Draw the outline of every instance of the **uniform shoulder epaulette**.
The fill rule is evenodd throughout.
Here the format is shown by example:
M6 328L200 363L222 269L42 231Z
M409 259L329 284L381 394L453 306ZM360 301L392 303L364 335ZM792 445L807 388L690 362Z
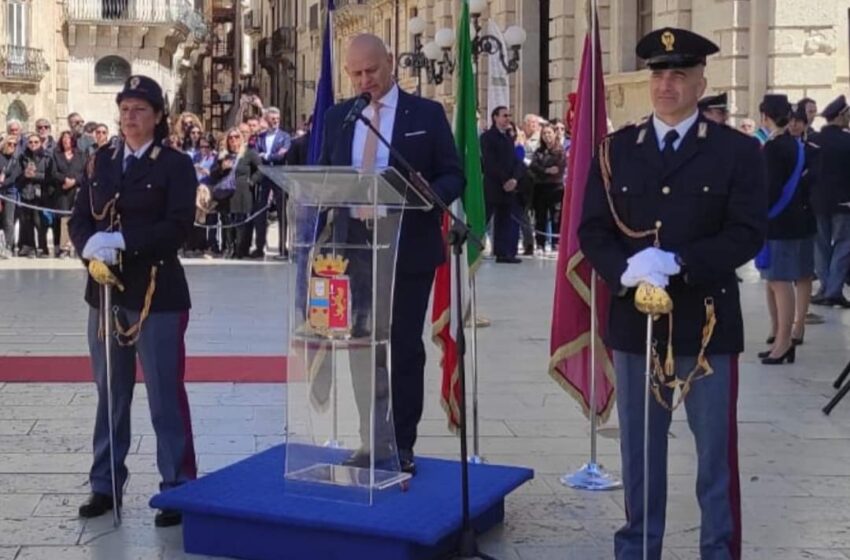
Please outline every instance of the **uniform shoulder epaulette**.
M613 131L607 134L608 137L616 136L636 128L637 126L634 122L628 123Z
M819 149L822 147L820 145L813 142L807 140L806 144L814 148Z

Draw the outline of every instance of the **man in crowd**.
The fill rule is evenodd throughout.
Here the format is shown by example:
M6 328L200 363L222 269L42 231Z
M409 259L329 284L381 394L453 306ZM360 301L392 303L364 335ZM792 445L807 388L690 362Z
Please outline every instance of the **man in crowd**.
M727 93L723 92L721 94L703 97L699 102L698 106L700 111L705 118L719 124L727 124L729 116Z
M423 340L423 327L436 268L446 260L446 250L440 226L440 212L435 210L430 212L412 211L405 213L398 242L391 324L391 390L395 437L401 470L415 473L414 450L418 423L423 411L425 351ZM363 34L354 38L346 51L345 69L357 94L370 93L372 102L363 113L386 138L393 139L394 145L444 202L450 203L463 193L464 179L451 130L442 105L404 92L393 80L394 60L381 39L373 35ZM326 112L324 140L320 165L351 166L367 171L380 171L388 167L400 167L398 162L361 121L348 127L342 124L354 103L353 99L334 106ZM346 237L342 242L365 244L371 237L368 224L377 217L355 213L345 220ZM377 371L352 365L352 377L375 377L375 384L386 388L387 356L384 347L376 351ZM371 261L350 253L349 273L354 280L356 275L371 274ZM349 464L369 466L369 453L364 449L350 458ZM368 445L369 429L361 423L361 437ZM361 419L369 417L368 405L360 409ZM369 313L353 300L356 313ZM363 320L368 324L368 315L354 320Z
M280 129L281 114L277 107L268 107L265 112L265 119L268 123L269 128L258 136L256 144L256 150L260 156L263 164L271 166L284 165L286 156L291 144L291 138L288 133ZM279 254L280 258L288 258L288 252L285 246L287 222L286 217L286 197L281 188L268 178L264 176L254 212L258 211L269 202L270 195L272 197L278 214ZM268 212L264 211L254 219L255 240L256 248L251 254L251 258L264 258L267 241Z
M52 154L56 145L55 140L51 133L52 129L52 126L49 120L45 118L39 118L36 122L36 132L41 140L41 148L44 153L48 154Z
M814 121L817 116L817 104L812 98L804 98L797 103L803 106L804 108L808 124L808 128L806 133L807 137L814 133L813 125Z
M521 218L521 209L518 199L517 185L525 172L524 165L517 157L515 152L514 141L508 133L511 125L511 116L506 106L499 106L492 112L492 126L482 134L480 139L487 221L493 220L493 251L497 263L520 263L521 259L516 256L519 237L519 222Z
M258 151L258 146L257 141L260 134L260 116L249 116L245 121L245 123L248 127L250 131L250 135L248 139L248 147L253 150Z
M627 523L614 535L616 560L661 559L665 526L667 482L667 446L674 387L678 387L685 399L688 423L696 441L698 501L701 509L700 556L703 560L741 560L740 488L737 455L737 419L738 355L743 349L743 321L735 269L752 259L763 245L767 224L767 190L758 142L728 127L706 120L698 111L698 99L706 89L705 68L707 56L720 50L714 43L688 30L667 28L651 32L638 42L636 53L650 68L649 91L654 111L651 118L637 126L627 126L606 139L605 162L595 159L588 181L579 233L581 250L608 285L612 293L605 343L613 350ZM635 288L642 284L667 289L675 311L653 322L652 341L647 341L647 317L635 307ZM647 351L659 353L652 375L657 391L649 405L649 427L644 426ZM648 445L648 472L644 471L644 445ZM644 530L648 540L648 556L642 554ZM649 502L644 504L644 489L648 490Z
M820 147L820 172L812 190L811 200L817 223L817 234L815 248L815 270L820 283L819 289L812 299L812 304L850 308L850 302L843 296L843 288L850 266L850 136L847 132L847 127L850 122L850 110L843 94L825 107L822 115L828 123L808 138L810 142Z
M98 123L94 130L94 135L96 147L95 149L98 149L108 144L110 140L109 133L109 129L107 125L103 123Z

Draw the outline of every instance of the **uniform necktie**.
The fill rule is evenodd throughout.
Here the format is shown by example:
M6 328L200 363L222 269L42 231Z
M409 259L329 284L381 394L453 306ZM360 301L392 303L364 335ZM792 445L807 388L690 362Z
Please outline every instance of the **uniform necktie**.
M363 151L361 167L361 171L366 172L374 172L376 167L377 160L378 144L379 141L377 135L370 129L368 129ZM372 104L374 114L371 120L372 125L376 130L380 130L381 124L380 112L382 105L379 101Z
M674 142L679 138L679 133L675 129L671 129L664 135L664 147L662 153L662 157L666 165L671 162L675 154Z
M128 172L138 160L137 156L135 154L131 154L124 159L123 171L126 176Z

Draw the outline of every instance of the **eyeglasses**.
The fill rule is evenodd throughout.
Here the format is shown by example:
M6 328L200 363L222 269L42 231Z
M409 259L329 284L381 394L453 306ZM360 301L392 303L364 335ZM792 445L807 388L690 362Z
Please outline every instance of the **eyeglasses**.
M70 125L75 127L84 124L84 121L78 120L80 121L72 121Z
M41 142L35 140L33 141L28 141L27 145L39 145L40 143Z
M8 142L4 145L7 147L16 147L17 145L17 143L13 141L12 142Z
M50 129L52 127L49 125L37 125L37 129L40 130Z

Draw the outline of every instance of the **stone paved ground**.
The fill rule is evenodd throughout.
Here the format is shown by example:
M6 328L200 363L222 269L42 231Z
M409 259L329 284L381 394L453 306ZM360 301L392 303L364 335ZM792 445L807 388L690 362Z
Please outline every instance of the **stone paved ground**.
M584 494L560 486L558 477L588 459L588 426L575 403L547 376L548 328L554 270L553 261L531 260L516 266L485 264L480 276L481 309L494 323L480 337L482 451L489 461L532 466L537 478L508 499L505 524L482 538L484 549L503 560L597 560L612 558L612 534L624 516L620 493ZM753 354L762 348L766 327L762 288L749 271L743 289L749 352L741 358L740 420L745 559L750 560L850 560L850 398L827 419L819 410L832 393L831 382L850 356L850 313L826 310L827 324L811 327L794 366L762 367ZM147 501L156 488L155 445L142 386L137 391L133 421L134 443L129 460L131 475L126 497L124 526L115 533L108 518L85 522L76 518L76 508L86 494L94 395L92 384L0 384L0 560L155 559L200 558L183 554L180 529L155 530ZM187 344L192 354L279 354L284 346L286 265L198 266L187 267L196 303ZM51 264L40 261L0 261L0 355L85 353L82 335L81 273L75 263ZM282 441L283 385L192 384L189 389L201 470L209 472ZM671 432L668 532L665 560L697 559L698 513L695 501L693 444L682 414L677 412ZM438 399L439 378L435 353L429 342L428 394L418 453L452 457L458 444L448 433ZM618 465L616 418L602 430L599 445L600 461L615 471Z

